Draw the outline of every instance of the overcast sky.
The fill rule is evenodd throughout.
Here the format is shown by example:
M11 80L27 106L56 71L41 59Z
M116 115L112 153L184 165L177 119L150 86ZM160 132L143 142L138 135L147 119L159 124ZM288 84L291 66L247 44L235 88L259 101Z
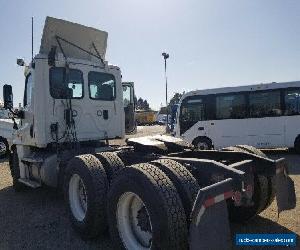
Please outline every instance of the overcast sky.
M1 59L0 72L1 96L3 84L7 83L13 85L15 105L22 100L24 85L23 69L16 65L16 58L25 58L28 63L31 57L31 16L34 16L34 51L38 53L44 21L47 15L68 20L108 31L108 49L106 58L110 63L120 66L123 76L123 80L135 82L137 96L148 99L151 107L158 108L164 101L164 81L162 52L167 51L170 55L168 62L169 97L178 92L215 87L244 85L265 82L274 82L300 80L300 0L193 0L117 0L69 1L0 0L0 55Z

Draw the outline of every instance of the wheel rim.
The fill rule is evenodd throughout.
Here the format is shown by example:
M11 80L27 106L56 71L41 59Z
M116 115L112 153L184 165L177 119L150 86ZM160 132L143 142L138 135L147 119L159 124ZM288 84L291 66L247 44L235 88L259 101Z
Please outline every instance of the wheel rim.
M4 142L0 142L0 155L2 155L6 154L7 149L5 143Z
M208 144L205 142L198 142L197 144L197 148L201 150L208 150L209 148Z
M83 221L85 217L87 210L87 205L88 207L87 200L87 195L86 188L83 181L82 180L79 175L75 174L73 174L69 182L69 202L72 213L75 218L79 221Z
M119 199L117 207L117 212L116 214L119 234L124 244L127 249L150 249L152 242L152 226L150 217L147 209L145 205L138 195L131 192L125 192Z

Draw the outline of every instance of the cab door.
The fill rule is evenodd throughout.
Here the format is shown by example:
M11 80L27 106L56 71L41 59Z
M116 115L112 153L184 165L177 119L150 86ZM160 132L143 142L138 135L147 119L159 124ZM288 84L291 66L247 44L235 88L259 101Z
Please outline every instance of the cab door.
M122 83L123 89L123 98L125 117L125 133L127 134L131 134L136 132L136 127L135 110L134 91L134 83L132 82L124 82Z
M34 100L33 96L34 92L34 71L32 70L26 75L24 93L23 106L22 111L23 109L23 115L20 120L18 125L18 129L14 132L14 137L16 144L34 145L35 141L34 114Z

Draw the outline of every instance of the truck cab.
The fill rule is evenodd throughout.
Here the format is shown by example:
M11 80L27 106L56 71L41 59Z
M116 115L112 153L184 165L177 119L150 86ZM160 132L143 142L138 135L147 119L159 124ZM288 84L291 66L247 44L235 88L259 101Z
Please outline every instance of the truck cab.
M21 182L28 186L39 186L43 183L49 186L58 187L61 164L80 152L100 152L107 146L108 140L125 138L125 132L131 132L135 131L134 102L134 86L132 82L123 83L120 68L105 61L105 56L107 40L107 32L102 31L63 20L47 17L44 28L39 52L27 67L22 59L16 62L21 66L25 66L25 81L23 105L22 109L17 112L13 111L12 88L9 84L4 86L4 106L11 110L15 119L20 121L14 125L11 141L10 157L17 169L15 170L14 183Z
M13 137L15 145L25 145L43 148L54 142L71 141L82 142L120 138L125 138L125 122L127 131L131 132L135 129L134 112L134 96L133 83L127 82L122 84L121 70L118 66L110 65L104 60L108 33L54 18L47 17L45 25L40 50L25 71L25 82L23 108L20 124ZM125 106L122 95L128 95ZM87 36L91 39L81 39Z

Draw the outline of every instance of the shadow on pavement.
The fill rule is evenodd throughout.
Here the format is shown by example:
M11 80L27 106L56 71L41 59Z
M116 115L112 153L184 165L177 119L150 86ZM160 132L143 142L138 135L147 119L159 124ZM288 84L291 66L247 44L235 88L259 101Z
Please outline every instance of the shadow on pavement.
M47 188L40 188L35 190L29 189L16 193L10 185L0 190L0 202L1 206L0 213L0 249L76 249L97 249L101 248L106 250L113 249L111 245L110 238L106 235L90 241L83 241L72 229L65 206L62 195L58 194L55 190Z
M8 158L2 158L4 159L0 159L0 164L3 163L8 162Z

